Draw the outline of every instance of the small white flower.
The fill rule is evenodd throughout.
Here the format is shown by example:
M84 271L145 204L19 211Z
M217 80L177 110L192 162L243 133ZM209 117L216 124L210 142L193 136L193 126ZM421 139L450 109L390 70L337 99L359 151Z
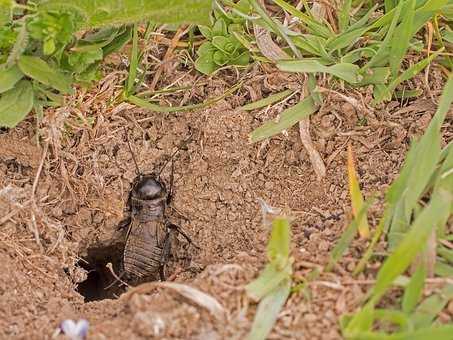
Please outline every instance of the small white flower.
M83 319L79 320L77 323L70 319L69 319L62 321L60 325L60 330L72 340L82 340L86 338L88 331L89 326L89 322L87 320Z

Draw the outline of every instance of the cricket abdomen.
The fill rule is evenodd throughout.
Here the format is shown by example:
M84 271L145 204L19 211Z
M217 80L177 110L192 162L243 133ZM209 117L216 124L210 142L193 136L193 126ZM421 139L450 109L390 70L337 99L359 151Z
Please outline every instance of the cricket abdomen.
M139 224L133 223L130 228L124 251L123 260L125 272L137 279L152 276L157 274L161 265L162 252L161 241L160 223L156 221L143 224Z

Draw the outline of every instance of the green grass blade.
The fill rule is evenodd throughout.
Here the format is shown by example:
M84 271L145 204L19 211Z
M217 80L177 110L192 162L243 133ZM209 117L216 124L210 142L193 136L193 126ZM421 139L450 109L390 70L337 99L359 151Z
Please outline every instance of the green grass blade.
M388 323L399 326L399 330L409 330L410 325L410 321L408 315L403 312L398 310L386 309L378 309L374 310L374 318L381 321Z
M327 24L320 23L308 15L302 12L283 0L273 0L273 2L280 6L284 10L293 16L297 18L304 24L305 24L311 34L317 35L326 38L330 38L334 36L334 34L331 29Z
M425 246L429 236L441 217L449 213L450 206L453 202L453 198L451 194L449 195L444 192L435 192L428 206L424 208L412 225L406 235L392 254L388 257L377 274L376 283L372 290L372 303L376 303L390 286L397 277L404 272L418 254Z
M249 2L257 13L271 29L283 39L284 39L294 54L297 58L302 58L302 56L300 52L296 47L291 39L287 35L281 27L281 26L276 23L267 13L262 7L256 0L249 0Z
M234 93L238 88L242 87L243 83L241 82L229 89L223 94L220 96L206 100L205 102L183 106L176 106L174 107L157 105L141 98L133 95L128 96L126 99L129 102L140 107L147 109L151 111L164 113L167 112L179 112L188 111L205 108L212 105Z
M367 27L365 28L359 28L353 31L343 33L330 40L327 44L326 49L329 51L334 51L342 49L346 47L352 47L360 37L362 37L364 33L365 33L370 29Z
M134 24L133 30L132 47L129 72L126 84L126 96L127 96L132 93L132 92L135 82L137 75L139 61L138 54L139 56L138 45L138 25Z
M419 305L414 313L411 318L413 324L416 329L428 327L430 326L437 315L442 311L449 301L451 299L453 299L453 285L451 284L445 286L439 294L434 294L427 298Z
M453 276L453 266L449 264L444 262L445 261L440 261L438 260L435 265L434 271L435 275L442 277L448 278L452 278Z
M393 36L394 31L397 26L401 13L402 7L404 3L402 0L394 10L394 13L388 30L386 36L380 46L377 52L371 59L362 69L364 71L374 66L379 66L378 63L382 60L383 56L387 55L389 50L389 46ZM374 27L372 25L370 28Z
M267 248L268 260L273 263L282 268L287 265L289 259L290 247L290 225L288 219L283 217L278 217L273 220L272 225L272 229L269 242Z
M419 266L415 272L412 276L411 279L404 292L402 303L402 308L403 312L409 314L414 310L421 298L423 293L424 284L427 274L425 266Z
M389 86L390 91L393 92L397 86L403 82L408 80L412 78L422 71L425 67L429 65L433 59L437 57L442 51L442 49L432 54L426 58L417 63L413 65L392 81Z
M440 155L440 129L453 100L453 76L450 76L442 94L437 111L427 129L425 133L417 144L412 145L398 179L392 184L387 194L387 201L394 207L395 211L389 235L388 234L390 248L393 249L396 245L401 237L406 232L412 211L414 208L436 168Z
M389 57L391 70L393 78L397 77L402 61L409 47L411 36L412 38L412 29L415 11L415 0L408 0L408 4L406 5L403 18L401 23L396 30L392 38Z
M362 221L372 203L374 199L372 198L366 201L351 223L347 227L343 232L340 238L333 249L330 254L330 259L328 264L325 270L328 271L332 270L335 265L339 260L349 246L352 241L357 234L358 229L359 221Z
M371 257L373 253L373 250L380 238L383 233L387 228L390 222L391 209L387 208L384 212L384 214L376 228L375 232L371 241L366 251L354 270L353 275L355 276L362 272Z
M307 117L318 110L318 107L311 96L309 96L297 104L292 107L285 110L281 113L278 121L269 121L257 128L250 134L250 138L251 142L257 142L275 135L282 132L284 130L288 129L294 125L302 119Z
M343 32L347 29L349 25L350 15L352 0L343 0L343 3L339 12L338 17L339 27L341 32Z
M260 108L265 107L281 100L282 100L292 94L294 92L291 90L286 90L275 94L273 94L267 97L256 101L245 105L239 108L246 111L248 111Z
M434 326L413 331L403 332L391 334L382 333L374 332L364 332L355 334L354 340L420 340L425 340L429 339L434 340L452 340L453 326L451 325L444 325L442 326Z
M246 291L248 296L257 302L267 295L279 285L280 285L283 280L287 279L291 274L291 266L290 264L282 270L277 268L275 264L269 262L266 266L256 279L251 282L245 286Z
M352 84L358 83L360 81L359 68L357 65L345 63L340 63L330 66L326 66L322 64L319 60L312 59L310 60L286 60L278 61L277 65L280 70L287 72L314 73L327 73L331 74Z
M265 340L273 327L281 310L289 295L290 291L290 280L286 279L259 303L255 317L253 322L251 331L246 338L248 340Z

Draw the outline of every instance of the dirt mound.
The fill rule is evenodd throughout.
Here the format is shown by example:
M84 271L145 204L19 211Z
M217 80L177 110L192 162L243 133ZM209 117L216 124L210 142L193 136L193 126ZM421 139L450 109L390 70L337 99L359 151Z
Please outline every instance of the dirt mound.
M257 198L263 199L271 205L290 209L296 219L292 229L292 242L296 277L302 278L312 269L325 264L329 253L348 220L349 204L345 168L346 146L350 141L354 146L365 194L381 190L398 174L410 137L423 131L436 107L422 98L401 109L396 101L375 112L361 112L339 98L332 98L312 120L312 137L327 166L327 176L319 183L295 128L262 144L250 144L248 134L263 122L276 116L274 111L244 112L234 109L245 101L243 95L219 102L214 108L196 112L173 114L160 114L139 110L88 106L84 111L72 108L48 113L40 131L26 121L14 130L0 132L0 246L3 274L0 278L0 338L17 339L49 338L64 318L87 318L90 323L90 339L114 339L155 337L188 339L242 339L249 329L255 308L242 289L262 268L268 231L261 223L262 218ZM125 232L118 229L135 171L122 126L127 127L140 169L147 173L162 165L184 140L191 136L191 142L174 159L175 176L173 208L169 210L170 220L183 228L199 248L182 247L186 261L170 263L171 280L190 284L215 297L226 310L225 320L218 320L202 307L166 288L160 288L128 298L115 299L122 291L105 290L115 279L106 265L111 262L114 272L119 273ZM291 295L270 338L339 339L338 316L353 310L363 296L372 277L373 268L354 281L348 273L364 245L356 244L349 252L334 274L324 274L309 286L310 298L301 293ZM251 86L250 96L259 97L270 88ZM167 166L161 179L168 184L170 171ZM270 87L275 77L270 76L262 81ZM208 91L221 92L214 84ZM445 124L451 133L451 120Z

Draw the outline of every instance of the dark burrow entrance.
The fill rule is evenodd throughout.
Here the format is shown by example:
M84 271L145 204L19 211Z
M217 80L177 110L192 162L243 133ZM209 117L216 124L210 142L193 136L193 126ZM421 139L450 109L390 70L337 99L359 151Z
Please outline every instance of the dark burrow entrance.
M92 247L87 249L87 256L85 256L76 264L87 272L87 279L77 284L76 291L84 297L85 302L96 301L106 299L117 299L125 290L126 286L116 279L112 272L108 267L109 262L115 274L119 276L122 270L121 262L123 251L123 244L104 247Z

